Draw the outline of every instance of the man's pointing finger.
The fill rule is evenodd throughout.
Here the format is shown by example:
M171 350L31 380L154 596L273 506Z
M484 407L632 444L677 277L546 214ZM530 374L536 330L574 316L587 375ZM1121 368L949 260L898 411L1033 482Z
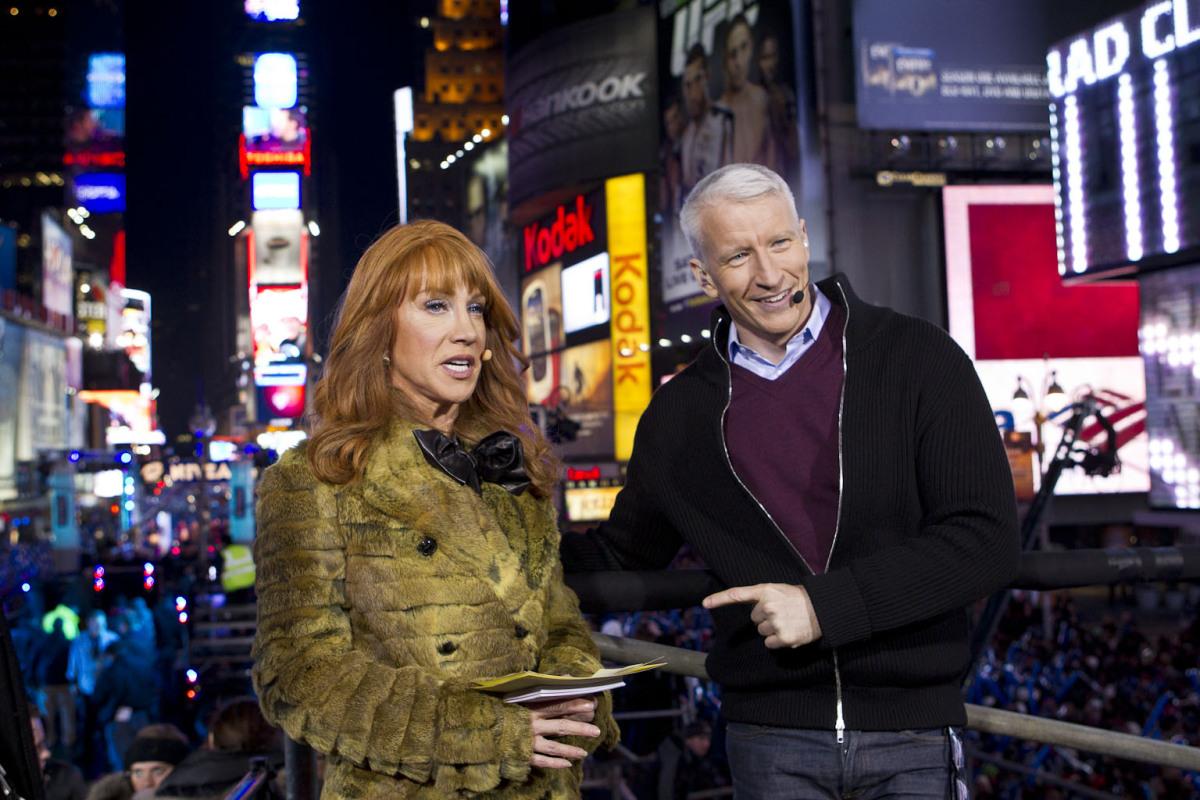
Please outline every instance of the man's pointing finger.
M757 603L761 598L763 584L749 586L735 587L707 596L702 602L704 607L710 609L732 604L745 603Z

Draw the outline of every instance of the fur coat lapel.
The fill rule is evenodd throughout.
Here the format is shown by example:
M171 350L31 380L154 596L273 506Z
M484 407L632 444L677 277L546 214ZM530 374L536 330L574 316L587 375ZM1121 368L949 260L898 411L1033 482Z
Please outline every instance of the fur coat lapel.
M558 532L548 503L534 498L529 491L514 496L499 486L484 482L482 497L427 462L411 432L419 427L401 418L393 418L385 437L378 442L369 459L361 486L362 498L368 506L436 541L439 550L492 589L508 611L533 630L543 611L543 589L547 586L558 545Z

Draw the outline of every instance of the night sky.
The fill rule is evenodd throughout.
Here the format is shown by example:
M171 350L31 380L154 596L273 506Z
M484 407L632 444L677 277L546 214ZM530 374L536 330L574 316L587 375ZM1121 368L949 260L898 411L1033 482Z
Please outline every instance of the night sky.
M160 389L159 416L170 443L183 432L202 393L215 413L232 402L229 359L235 350L229 297L245 288L232 284L232 242L226 230L249 213L241 199L236 146L241 118L241 69L234 60L237 53L288 48L286 41L271 42L265 25L248 34L239 2L125 0L127 71L128 286L151 292L154 315L152 340L154 384ZM315 309L309 330L316 351L325 349L331 310L360 254L372 240L397 221L392 96L393 89L418 82L424 44L415 25L419 7L433 3L377 3L361 0L302 3L310 71L310 119L313 147L313 217L323 233L315 242L309 283Z

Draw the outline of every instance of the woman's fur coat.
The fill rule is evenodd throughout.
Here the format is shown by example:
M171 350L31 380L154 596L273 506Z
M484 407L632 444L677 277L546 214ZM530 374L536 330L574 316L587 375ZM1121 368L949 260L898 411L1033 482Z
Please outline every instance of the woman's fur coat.
M362 481L344 485L323 483L310 474L303 445L289 451L265 473L260 491L256 545L258 612L253 679L265 716L292 737L328 755L322 797L373 800L408 798L477 798L553 800L578 796L581 768L554 770L531 768L531 718L527 708L469 688L472 681L529 669L558 674L589 675L602 665L574 595L563 583L554 511L550 502L484 482L482 497L427 463L412 434L413 425L397 418L373 449ZM564 739L589 751L617 740L609 696L603 694L594 721L602 731L599 739Z

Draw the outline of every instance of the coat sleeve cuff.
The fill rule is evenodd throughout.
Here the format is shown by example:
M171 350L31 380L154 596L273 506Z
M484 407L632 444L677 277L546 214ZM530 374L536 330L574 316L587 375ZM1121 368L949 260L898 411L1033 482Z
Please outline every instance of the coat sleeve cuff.
M808 594L822 632L821 643L823 647L834 648L870 637L871 627L866 605L853 574L848 569L809 577L802 583Z

